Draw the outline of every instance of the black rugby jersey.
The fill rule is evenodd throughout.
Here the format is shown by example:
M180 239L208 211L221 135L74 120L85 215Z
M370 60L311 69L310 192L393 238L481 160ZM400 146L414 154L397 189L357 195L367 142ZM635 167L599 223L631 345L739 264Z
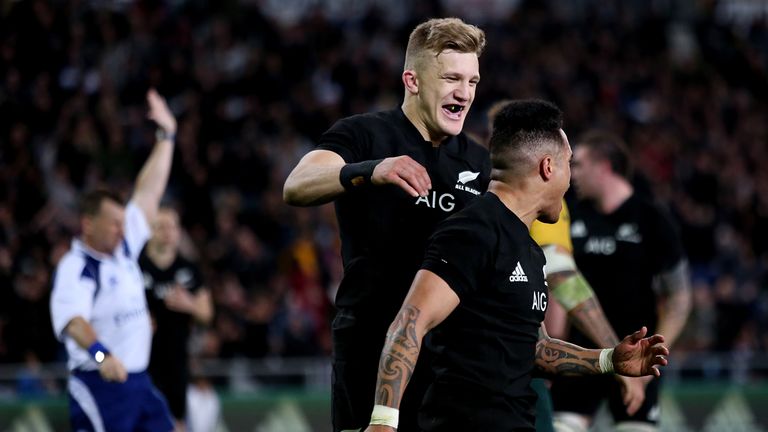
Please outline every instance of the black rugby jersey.
M201 276L195 264L180 256L166 269L160 269L148 258L145 248L140 257L139 262L143 274L148 307L154 318L156 325L151 353L150 368L159 364L172 365L186 370L187 346L192 318L190 314L178 312L168 309L164 302L165 297L173 286L177 283L194 295L202 285Z
M574 249L574 256L578 267L593 288L609 321L621 339L643 326L647 326L651 335L655 332L658 319L657 308L657 297L653 287L653 277L671 268L683 259L683 249L676 229L664 212L650 201L634 194L610 215L599 212L590 201L579 201L569 206L571 210L571 233ZM586 336L573 329L571 339L576 343L586 346L594 346Z
M549 299L545 278L545 260L542 250L530 236L527 226L492 193L487 193L458 214L441 223L430 240L422 268L432 271L448 283L460 299L460 303L444 322L432 331L432 347L436 353L433 365L436 377L425 398L419 425L428 430L466 430L503 431L533 428L536 396L530 385L535 363L535 348ZM466 425L469 429L451 429L451 426Z
M399 108L389 111L357 115L337 121L321 138L317 148L336 152L348 163L407 155L426 168L432 183L432 189L427 197L413 198L396 185L375 186L370 185L344 194L334 201L341 235L344 275L336 297L337 307L374 311L389 323L399 308L422 261L426 241L438 223L461 209L487 189L490 177L490 158L487 150L462 134L447 139L437 147L424 140L416 128Z

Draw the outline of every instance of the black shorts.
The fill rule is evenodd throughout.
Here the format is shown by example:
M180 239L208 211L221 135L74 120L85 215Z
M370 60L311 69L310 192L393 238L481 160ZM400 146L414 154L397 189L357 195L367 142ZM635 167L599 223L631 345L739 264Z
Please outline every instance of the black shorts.
M595 415L602 400L607 398L609 408L615 422L633 421L657 424L659 417L659 410L658 401L660 386L660 378L653 379L646 387L645 399L642 406L634 416L629 416L626 412L626 408L622 400L620 383L611 375L603 375L587 377L557 377L554 381L550 391L555 412L572 412L589 416Z
M365 429L369 423L374 402L379 360L389 326L395 316L385 323L385 319L373 319L345 310L340 310L333 322L332 330L333 340L332 414L333 430L337 432L343 430ZM406 389L400 408L398 432L418 432L417 415L427 388L431 382L430 353L423 345L415 371Z
M174 418L178 420L184 420L186 415L186 397L188 381L188 368L182 366L186 360L184 360L172 366L151 365L149 371L153 382L156 387L165 397L167 401L171 412Z
M449 383L435 382L428 389L419 417L419 424L423 432L536 432L535 425L535 407L537 396L533 395L510 398L497 394L491 394L486 391L479 391L476 387Z

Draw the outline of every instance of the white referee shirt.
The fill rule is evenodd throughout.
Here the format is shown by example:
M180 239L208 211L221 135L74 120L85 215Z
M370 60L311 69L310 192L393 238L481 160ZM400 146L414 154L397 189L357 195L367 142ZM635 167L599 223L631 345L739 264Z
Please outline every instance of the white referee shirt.
M58 338L65 343L68 354L68 369L73 370L96 370L98 366L89 353L63 331L72 318L80 316L90 323L101 343L122 362L128 372L141 372L147 369L150 354L152 333L151 322L147 307L142 276L138 263L139 254L150 235L150 228L142 211L131 201L126 207L124 239L111 255L102 254L91 249L78 240L73 240L71 248L60 261L56 269L50 307L54 331Z

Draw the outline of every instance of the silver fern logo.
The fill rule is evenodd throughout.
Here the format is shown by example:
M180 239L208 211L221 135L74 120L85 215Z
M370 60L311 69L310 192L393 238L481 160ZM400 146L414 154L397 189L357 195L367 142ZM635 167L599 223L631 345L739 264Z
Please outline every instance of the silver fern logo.
M482 193L474 188L465 185L469 182L474 180L478 178L480 172L464 171L459 173L457 183L455 186L455 189L471 193L475 195L479 195Z
M458 174L458 183L465 184L470 181L474 180L478 177L480 173L478 172L465 171Z

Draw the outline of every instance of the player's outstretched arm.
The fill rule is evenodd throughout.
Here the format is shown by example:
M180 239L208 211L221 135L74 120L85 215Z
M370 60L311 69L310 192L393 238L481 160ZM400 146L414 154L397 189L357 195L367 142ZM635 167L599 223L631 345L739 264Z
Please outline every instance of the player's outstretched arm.
M552 295L563 307L567 311L568 317L575 327L587 336L601 348L610 348L616 346L619 341L602 308L592 288L588 282L578 270L571 254L567 248L558 244L550 244L543 247L549 267L556 271L547 274L547 280L552 290ZM616 375L622 387L622 399L628 415L634 415L641 406L645 398L645 389L646 379L632 378Z
M284 201L290 205L303 206L323 204L331 201L348 190L373 185L395 184L413 197L426 196L432 185L425 168L408 156L401 156L346 164L342 157L330 150L314 150L305 155L289 175L284 185L283 194Z
M133 195L131 199L142 211L147 221L153 221L166 187L170 173L173 156L174 138L177 128L177 123L164 98L157 93L154 89L150 89L147 94L147 100L149 107L148 118L154 121L159 128L155 145L149 157L143 166L137 178Z
M645 327L631 335L627 336L615 348L598 350L587 349L556 339L549 338L543 325L537 345L535 361L538 368L546 373L556 375L588 375L614 372L626 376L642 376L649 375L660 376L659 366L663 366L667 364L668 349L662 345L664 337L660 335L655 335L646 338L647 329Z
M284 184L283 193L283 199L288 204L296 206L307 206L323 204L331 201L346 191L340 181L340 170L345 164L344 159L338 154L328 150L313 150L306 154L288 176Z
M422 341L425 334L444 320L459 305L459 298L443 279L428 270L420 270L417 274L410 290L397 316L389 328L380 359L375 398L375 405L370 425L365 431L370 432L389 432L397 429L398 410L405 389L413 373L419 354Z

